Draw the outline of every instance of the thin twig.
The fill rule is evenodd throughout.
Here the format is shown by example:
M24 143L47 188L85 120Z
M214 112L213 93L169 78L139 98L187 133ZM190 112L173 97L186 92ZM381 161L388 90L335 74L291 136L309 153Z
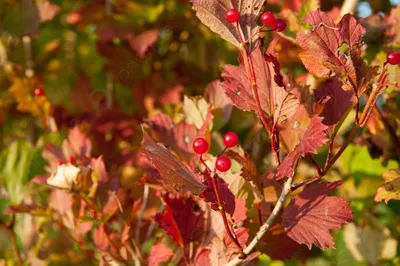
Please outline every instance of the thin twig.
M266 222L260 228L253 240L250 243L244 250L243 252L245 255L249 255L250 253L255 247L263 236L271 226L280 212L287 197L291 191L292 178L289 178L286 182L281 193L279 198L271 214ZM234 259L227 264L227 266L234 266L239 264L244 260L239 256Z
M222 216L226 232L228 233L228 235L231 239L236 245L239 249L241 258L242 257L244 257L243 249L239 243L236 237L232 232L227 220L225 208L220 196L217 184L216 182L217 178L220 178L216 175L215 174L212 178L212 183L214 191L219 207L220 212Z
M135 236L135 240L138 244L139 243L140 237L141 224L142 222L144 213L147 206L148 199L149 195L149 185L147 184L144 185L143 200L140 210L136 227Z

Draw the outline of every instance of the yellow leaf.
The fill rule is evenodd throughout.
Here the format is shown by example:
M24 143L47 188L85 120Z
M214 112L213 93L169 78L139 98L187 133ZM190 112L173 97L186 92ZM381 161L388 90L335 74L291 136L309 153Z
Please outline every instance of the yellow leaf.
M381 176L385 180L385 184L378 188L377 192L375 196L375 201L378 202L385 200L386 205L390 199L399 200L400 200L400 169L394 170L396 169L393 169L386 172Z

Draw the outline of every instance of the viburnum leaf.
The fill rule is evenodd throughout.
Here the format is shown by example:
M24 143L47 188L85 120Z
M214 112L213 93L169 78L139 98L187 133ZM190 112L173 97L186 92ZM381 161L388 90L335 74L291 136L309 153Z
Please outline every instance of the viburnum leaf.
M383 173L382 177L385 181L385 184L384 184L379 188L378 189L374 199L377 202L384 200L386 204L387 204L389 200L400 200L400 171L398 168L397 170L393 169Z
M189 124L195 125L197 129L203 128L202 127L205 122L208 113L209 105L205 99L201 97L191 98L190 98L186 96L184 98L183 106L183 110L185 114L186 118L186 122Z
M234 215L235 209L235 197L231 191L228 187L228 184L221 178L216 178L216 182L220 197L226 212L232 216ZM206 202L210 202L213 209L218 210L218 202L214 191L212 182L211 178L209 178L205 180L205 184L207 187L205 191L200 195Z
M98 249L103 252L107 252L107 250L109 246L109 240L107 236L107 234L105 230L104 225L100 224L99 227L94 230L93 237L94 242Z
M334 20L326 13L319 10L310 12L304 17L304 21L314 28L305 34L298 33L297 40L303 51L299 55L303 63L308 70L319 77L327 77L335 75L341 77L345 75L346 81L343 87L346 90L361 91L365 89L366 82L370 80L372 75L366 75L369 71L360 55L363 43L362 38L365 33L365 29L357 21L352 15L346 14L337 25Z
M288 92L284 88L277 85L273 78L275 74L272 62L269 62L265 60L260 48L258 48L251 53L251 59L253 63L260 102L261 108L265 115L272 120L272 118L278 123L285 121L295 113L299 103L297 99L292 93ZM239 58L240 66L226 65L222 74L222 76L225 80L223 86L227 94L231 99L235 106L243 110L257 112L256 102L242 57Z
M326 125L330 126L335 124L340 121L342 117L351 106L352 104L351 100L354 94L353 92L343 90L342 87L343 83L337 78L333 78L324 82L323 85L314 91L314 95L316 100L318 101L326 97L330 97L326 104L325 102L324 108L321 114L324 118L322 122Z
M212 0L191 0L192 4L197 16L201 21L204 24L227 41L240 48L240 44L241 42L235 24L227 21L225 17L225 14L227 10L234 8L239 11L240 15L239 23L244 40L248 40L256 34L259 28L257 24L257 19L262 9L265 0L222 0L218 1ZM256 43L250 40L250 49L252 49Z
M197 250L196 253L194 261L194 265L209 266L211 266L210 257L211 250L209 248L205 248L200 246Z
M143 58L149 48L150 47L157 41L159 34L159 29L151 29L153 30L149 30L145 31L134 37L132 35L128 35L127 39L131 48L136 54L139 58Z
M144 152L148 157L151 163L158 171L165 182L171 187L181 192L189 191L195 194L199 194L205 190L206 188L199 180L194 173L179 160L162 144L156 143L149 137L145 131L143 131L144 135L143 144Z
M294 173L294 168L296 163L299 156L305 156L309 153L317 154L317 148L320 147L326 143L328 139L326 137L325 131L328 127L322 124L322 117L314 116L311 120L310 126L308 128L300 142L295 148L292 152L287 155L280 166L278 167L276 176L278 180L285 177L292 177Z
M233 109L233 105L231 100L226 94L222 86L222 82L219 80L215 80L207 85L204 93L204 97L210 105L212 105L214 117L218 113L218 109L222 113L219 120L215 118L214 122L218 123L221 127L225 125L229 120ZM218 121L221 120L221 122ZM215 124L214 127L215 129Z
M249 229L242 227L235 231L235 234L240 245L244 250L245 247L249 237ZM227 257L231 257L232 254L240 252L237 246L228 235L229 234L226 234L225 239L226 251L226 255Z
M340 228L344 224L353 220L353 215L349 207L349 203L342 198L334 196L328 196L326 195L342 184L342 181L337 182L323 182L311 187L306 187L300 194L296 196L284 210L282 217L283 220L282 224L289 237L301 244L306 244L310 250L313 244L321 249L330 248L334 248L334 242L328 230Z
M189 125L183 120L176 124L172 120L169 116L163 113L160 113L149 118L148 123L152 130L152 137L177 153L183 159L189 161L196 155L193 150L192 145L193 141L198 137L201 137L202 135L198 129L193 125Z
M201 237L204 231L204 217L202 211L196 209L196 202L191 199L170 198L172 197L165 196L163 198L165 205L166 213L157 213L155 217L156 222L158 223L159 227L165 229L175 242L176 242L183 246L192 241L195 241Z
M160 242L154 245L153 245L148 258L148 265L151 266L157 266L164 262L167 262L172 256L174 254L164 243Z

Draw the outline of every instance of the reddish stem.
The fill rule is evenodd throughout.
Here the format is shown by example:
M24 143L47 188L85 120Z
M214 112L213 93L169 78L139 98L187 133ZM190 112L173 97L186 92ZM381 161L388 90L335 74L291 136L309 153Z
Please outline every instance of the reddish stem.
M236 245L239 249L240 255L241 257L245 257L245 254L243 253L243 249L240 245L237 239L232 232L228 223L227 216L226 218L226 213L223 202L222 202L217 185L216 181L218 177L218 175L214 174L214 175L212 178L212 182L215 195L216 195L217 201L219 205L219 209L222 216L225 228L228 234L231 239Z
M309 153L308 152L307 156L313 164L317 172L317 173L321 175L322 171L318 164L314 159L312 155Z

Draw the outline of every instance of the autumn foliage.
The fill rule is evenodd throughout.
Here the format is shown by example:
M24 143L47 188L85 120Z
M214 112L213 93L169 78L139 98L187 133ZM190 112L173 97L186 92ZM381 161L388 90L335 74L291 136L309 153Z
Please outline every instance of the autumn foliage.
M346 1L334 5L338 1L296 0L268 1L262 0L120 1L97 0L91 1L10 1L0 2L0 212L0 264L17 265L253 265L330 265L398 265L400 258L398 243L400 210L400 122L399 118L400 8L371 1ZM365 16L363 3L369 3L368 10L382 13Z

